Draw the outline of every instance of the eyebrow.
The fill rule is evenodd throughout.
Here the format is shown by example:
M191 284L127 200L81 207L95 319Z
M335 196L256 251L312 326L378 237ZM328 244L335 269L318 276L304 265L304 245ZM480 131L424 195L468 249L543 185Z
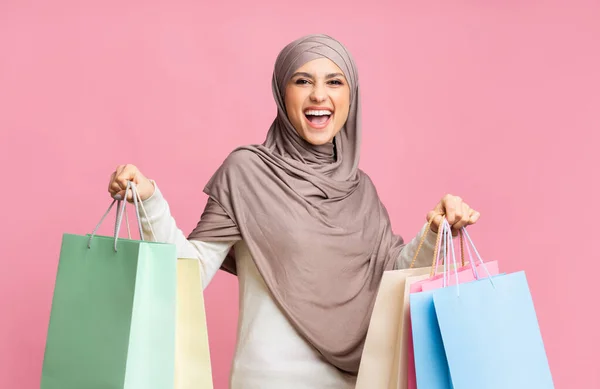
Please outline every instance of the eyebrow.
M292 78L296 77L301 76L309 78L314 79L314 76L312 74L304 72L295 72L297 73L293 74ZM330 73L325 76L326 79L336 78L334 77L340 77L345 78L344 74L340 73Z

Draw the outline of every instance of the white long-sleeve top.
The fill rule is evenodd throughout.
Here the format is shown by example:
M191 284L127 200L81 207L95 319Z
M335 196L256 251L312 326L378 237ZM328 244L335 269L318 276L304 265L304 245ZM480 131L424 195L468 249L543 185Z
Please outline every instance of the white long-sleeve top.
M230 389L349 389L355 386L355 378L340 371L325 361L321 356L294 328L277 305L255 265L247 246L243 240L226 242L205 242L197 240L189 240L177 226L167 202L155 183L155 190L152 196L142 203L147 216L140 212L143 229L146 236L151 236L150 223L154 232L156 241L175 244L180 258L197 258L201 265L203 284L205 289L219 269L230 249L234 246L239 285L239 302L238 332L236 348L230 376ZM418 235L404 247L395 265L397 269L409 267L424 230L422 228ZM431 263L436 238L435 234L430 233L426 238L414 266L427 266Z

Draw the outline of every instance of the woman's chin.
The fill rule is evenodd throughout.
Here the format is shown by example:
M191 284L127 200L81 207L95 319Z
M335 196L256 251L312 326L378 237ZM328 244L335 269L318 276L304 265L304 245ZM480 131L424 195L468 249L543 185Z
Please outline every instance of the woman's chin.
M316 135L311 134L306 137L305 138L306 141L311 144L315 146L325 145L323 144L331 143L332 139L332 138L328 133L324 134L314 134Z
M331 143L334 136L334 132L329 127L322 129L305 128L303 136L304 140L313 145L318 146L329 143Z

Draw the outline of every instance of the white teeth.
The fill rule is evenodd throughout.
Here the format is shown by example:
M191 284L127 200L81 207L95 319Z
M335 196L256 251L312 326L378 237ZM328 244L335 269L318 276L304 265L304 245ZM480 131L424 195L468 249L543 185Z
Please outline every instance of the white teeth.
M306 112L305 110L305 115L318 116L331 115L332 113L331 111L327 110L307 110Z

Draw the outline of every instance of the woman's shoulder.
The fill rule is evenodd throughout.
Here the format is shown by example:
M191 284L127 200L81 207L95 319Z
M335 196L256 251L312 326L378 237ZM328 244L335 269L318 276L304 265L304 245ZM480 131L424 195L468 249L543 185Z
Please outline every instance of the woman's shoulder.
M219 173L227 175L243 173L247 175L256 170L264 163L258 154L256 150L254 150L255 146L242 146L231 151L223 161L218 170Z
M357 172L358 178L360 182L363 189L361 190L372 192L374 196L379 197L378 191L374 182L370 176L364 171L358 168Z
M238 187L248 188L255 184L259 181L262 163L260 157L250 149L246 147L239 147L230 152L225 158L221 164L212 176L206 186L207 190L212 191L212 188L228 188L228 190Z
M245 166L249 164L254 164L261 161L261 160L257 153L257 147L252 145L238 147L229 153L229 154L225 159L223 163L224 165L233 166Z
M368 185L374 187L374 184L370 176L365 171L361 169L357 169L357 175L359 179L359 180Z

